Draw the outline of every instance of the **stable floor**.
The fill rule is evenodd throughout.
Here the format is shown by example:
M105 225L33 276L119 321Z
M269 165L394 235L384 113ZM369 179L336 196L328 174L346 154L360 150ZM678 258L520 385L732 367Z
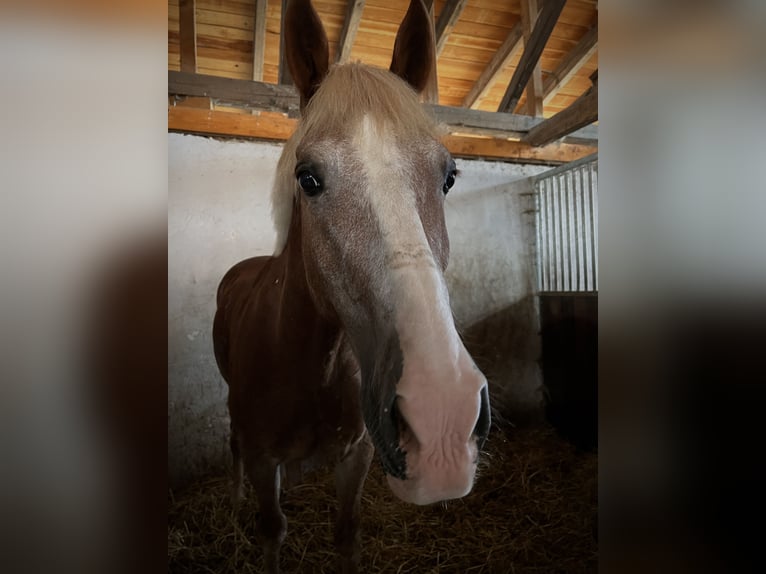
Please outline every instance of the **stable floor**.
M376 460L373 464L365 486L362 505L362 555L360 570L369 573L457 573L488 574L536 572L573 574L597 571L597 454L580 451L559 437L551 427L519 429L509 427L492 429L474 492L464 499L426 507L409 506L392 497ZM168 571L175 573L242 573L262 571L262 555L255 531L257 503L251 495L235 514L228 500L229 477L211 477L180 492L169 492L168 537ZM332 541L335 502L332 472L328 469L306 473L302 484L283 490L282 507L288 521L288 534L282 550L281 565L285 572L312 573L334 573L336 556Z

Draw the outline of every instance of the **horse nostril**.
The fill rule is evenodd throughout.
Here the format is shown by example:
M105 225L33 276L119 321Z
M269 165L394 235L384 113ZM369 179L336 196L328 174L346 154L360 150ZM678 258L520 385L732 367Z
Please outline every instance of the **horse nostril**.
M406 452L400 447L402 434L408 428L400 411L395 397L388 408L383 410L383 415L380 420L381 424L378 428L378 432L372 432L373 442L378 450L380 461L386 474L402 480L406 479Z
M390 408L391 421L395 429L400 440L400 444L406 443L410 437L411 432L408 424L401 412L398 406L398 395L394 400Z
M473 433L477 438L477 447L479 451L481 451L489 433L491 422L490 407L488 391L488 387L486 383L480 391L480 409L479 414Z

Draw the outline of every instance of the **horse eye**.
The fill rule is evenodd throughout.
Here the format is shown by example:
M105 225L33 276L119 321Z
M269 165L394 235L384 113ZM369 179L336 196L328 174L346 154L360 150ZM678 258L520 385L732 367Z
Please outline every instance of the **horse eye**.
M306 194L311 197L316 195L322 191L322 185L319 179L307 170L302 170L297 175L297 180L300 186Z
M443 193L446 195L451 188L452 188L455 183L457 172L456 170L451 170L448 175L443 186Z

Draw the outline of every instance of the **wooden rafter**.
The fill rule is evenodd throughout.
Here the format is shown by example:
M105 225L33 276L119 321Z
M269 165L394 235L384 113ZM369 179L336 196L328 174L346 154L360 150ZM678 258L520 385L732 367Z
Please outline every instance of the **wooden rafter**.
M341 33L335 60L338 63L342 63L348 60L359 25L365 4L365 0L348 0L345 19Z
M523 45L523 34L522 25L519 21L512 29L499 49L493 56L491 60L485 68L480 76L462 102L463 107L469 108L479 104L484 96L495 80L498 75L505 67Z
M431 73L430 73L426 87L421 95L422 101L432 104L439 104L439 91L437 65L438 53L434 50ZM431 31L435 39L434 18L434 9L433 0L425 0L425 5L429 14L429 20L431 23Z
M442 45L438 79L441 104L461 107L472 86L521 17L521 0L510 2L469 0L452 31ZM196 16L197 70L203 73L246 79L258 78L260 70L255 28L259 23L255 9L260 0L196 0ZM569 82L560 72L565 69L564 60L581 40L586 44L588 30L596 24L598 12L596 0L574 0L566 3L559 20L566 22L555 26L541 58L546 117L568 105L582 89L582 67ZM365 2L356 37L351 46L350 58L384 68L390 63L390 45L401 20L404 7L394 2ZM278 83L281 8L283 0L267 0L267 29L262 81ZM333 64L342 49L341 35L350 0L314 0L314 4L326 27ZM474 100L469 107L497 110L525 46L522 38L517 50L479 98L475 88L468 100ZM168 6L168 69L181 70L180 0L173 0ZM451 9L446 0L423 0L424 4L433 6L436 12L435 25ZM597 64L598 47L582 66L590 72ZM526 108L518 105L513 112L527 113ZM287 81L287 70L283 67L282 82ZM528 98L522 93L520 101L523 106ZM544 0L536 0L541 8Z
M559 65L546 79L544 83L544 103L547 104L558 92L562 87L566 85L569 81L590 58L594 54L598 47L598 29L595 25L585 34L572 51L567 54Z
M263 81L264 64L266 41L266 21L268 0L256 0L255 4L254 27L253 40L254 38L253 61L253 68L252 79L259 82Z
M282 85L290 85L293 83L286 57L285 40L285 35L284 31L285 23L285 17L288 0L282 0L281 5L281 18L280 41L280 51L278 75L278 83Z
M438 21L435 28L436 50L437 59L445 45L447 38L458 21L459 18L467 4L467 0L447 0L441 10Z
M196 72L197 66L196 23L196 4L195 0L180 0L179 7L179 28L180 50L180 66L182 71L189 72Z
M294 117L298 115L299 105L299 98L294 87L198 74L168 71L168 93L178 98L197 97L208 97L216 104L250 110L280 111ZM430 113L452 133L469 134L508 138L521 138L544 120L522 115L474 110L444 106L425 104ZM571 135L571 141L597 146L597 129L587 129Z
M541 66L538 59L538 61L533 68L531 76L526 88L526 114L535 117L541 117L543 114L543 87ZM520 4L521 8L521 19L524 32L524 40L527 45L530 43L530 35L537 21L538 9L538 0L521 0Z
M533 127L522 140L534 146L544 146L596 121L598 117L598 83L597 73L592 77L594 82L593 86L570 106L547 120Z
M540 11L536 23L515 71L497 111L510 112L514 110L527 84L558 19L566 0L547 0Z

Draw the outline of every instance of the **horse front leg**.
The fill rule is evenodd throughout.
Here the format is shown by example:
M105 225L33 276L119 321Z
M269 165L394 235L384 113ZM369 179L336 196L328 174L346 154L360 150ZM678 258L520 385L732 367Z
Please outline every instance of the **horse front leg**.
M339 555L339 572L343 574L356 574L360 556L361 539L359 530L360 516L361 495L364 482L367 475L374 452L374 448L366 431L362 438L343 459L338 462L335 468L335 480L338 499L339 504L335 532L335 542Z
M263 541L264 559L264 569L267 574L279 574L279 553L281 545L286 535L287 525L285 516L282 512L279 504L280 490L280 478L279 465L276 460L266 457L245 457L248 475L259 502L259 515L257 523L258 531Z
M244 476L244 471L237 432L232 423L231 427L230 444L233 465L232 474L232 484L230 496L232 505L236 511L239 507L239 505L244 496L243 480Z

